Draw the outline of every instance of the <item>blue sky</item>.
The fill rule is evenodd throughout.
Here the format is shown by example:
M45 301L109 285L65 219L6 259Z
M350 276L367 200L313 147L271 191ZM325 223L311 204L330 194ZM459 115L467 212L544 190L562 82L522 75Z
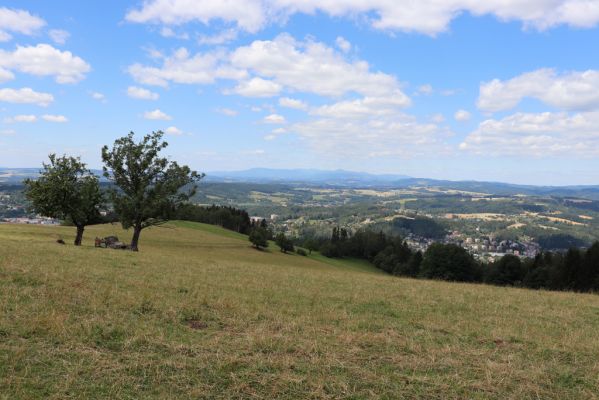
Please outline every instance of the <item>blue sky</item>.
M0 6L0 167L36 167L52 152L79 155L92 167L100 167L100 148L132 130L140 135L153 130L165 130L169 156L200 171L244 169L254 167L344 169L457 180L470 179L536 184L599 184L599 0L423 1L401 4L392 0L246 0L179 0L52 2L4 0Z

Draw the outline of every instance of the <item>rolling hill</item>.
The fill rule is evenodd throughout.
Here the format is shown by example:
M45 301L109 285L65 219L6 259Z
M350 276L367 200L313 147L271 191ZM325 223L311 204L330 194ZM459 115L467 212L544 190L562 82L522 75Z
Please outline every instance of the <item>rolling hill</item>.
M599 392L599 296L402 279L382 274L360 261L331 261L320 256L302 257L276 251L260 252L250 247L245 237L215 227L192 223L177 222L143 231L140 253L93 248L93 237L115 234L128 239L129 235L114 224L88 228L82 248L54 243L59 236L71 243L73 228L0 224L0 399L129 398L227 399L234 398L499 398L595 398Z

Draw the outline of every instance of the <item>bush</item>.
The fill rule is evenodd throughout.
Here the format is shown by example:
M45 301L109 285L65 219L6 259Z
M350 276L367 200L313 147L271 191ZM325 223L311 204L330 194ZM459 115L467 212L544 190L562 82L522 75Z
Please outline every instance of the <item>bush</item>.
M297 254L301 256L306 256L308 255L306 251L304 249L300 248L299 247L296 251Z

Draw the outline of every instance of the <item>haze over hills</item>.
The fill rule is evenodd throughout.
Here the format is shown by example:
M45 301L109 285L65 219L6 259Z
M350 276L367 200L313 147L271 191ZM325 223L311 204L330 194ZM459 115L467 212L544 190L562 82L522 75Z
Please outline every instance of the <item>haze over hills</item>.
M578 197L599 200L599 185L546 186L526 185L498 182L441 180L426 178L416 178L400 174L377 174L343 170L293 169L252 168L247 170L231 171L217 171L207 172L205 182L217 182L275 184L301 184L350 188L367 187L396 188L417 187L436 187L464 191L478 192L499 195L514 195L518 194L539 196ZM0 184L20 184L25 178L34 178L38 176L40 168L0 168ZM91 170L104 181L101 170Z
M209 180L222 181L245 181L265 183L270 182L282 182L289 183L293 182L306 183L315 183L339 185L385 183L389 183L412 178L408 176L397 174L374 174L363 172L348 171L340 169L336 170L304 169L281 169L259 168L254 168L250 169L237 171L214 171L206 174Z

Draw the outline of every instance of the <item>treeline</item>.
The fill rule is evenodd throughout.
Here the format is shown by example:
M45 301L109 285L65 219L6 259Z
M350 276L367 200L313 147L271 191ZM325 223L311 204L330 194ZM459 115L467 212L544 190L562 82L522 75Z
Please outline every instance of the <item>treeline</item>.
M506 255L495 262L489 263L480 262L464 249L458 245L434 243L424 253L410 249L402 238L368 230L361 230L352 235L344 228L334 228L330 239L322 241L316 246L313 239L307 240L303 246L310 245L320 250L324 256L337 258L350 257L368 260L376 267L390 274L409 277L453 281L486 283L495 285L524 287L536 289L565 290L584 292L599 291L599 241L586 250L572 248L565 253L551 252L542 253L535 258L522 260L515 255Z
M237 209L233 207L212 205L213 206L204 207L192 204L185 204L178 209L176 215L176 219L203 223L222 227L229 230L244 234L249 234L253 227L253 225L248 213L245 210Z

